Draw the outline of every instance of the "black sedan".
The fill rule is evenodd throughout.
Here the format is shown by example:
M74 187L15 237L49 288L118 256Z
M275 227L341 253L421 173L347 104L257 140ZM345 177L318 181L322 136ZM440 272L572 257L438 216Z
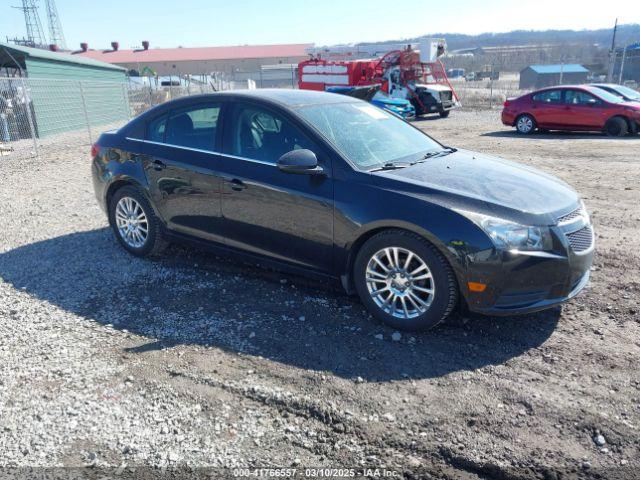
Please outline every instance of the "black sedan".
M347 292L358 294L369 311L381 321L400 329L427 329L444 320L457 305L485 314L507 314L531 312L554 306L576 295L587 284L594 248L594 235L588 213L576 192L558 179L531 168L486 155L446 147L399 118L362 101L335 94L292 90L258 90L187 97L154 107L117 131L104 133L92 149L92 170L95 193L121 246L136 256L155 255L171 241L190 241L271 266L276 266L340 281Z

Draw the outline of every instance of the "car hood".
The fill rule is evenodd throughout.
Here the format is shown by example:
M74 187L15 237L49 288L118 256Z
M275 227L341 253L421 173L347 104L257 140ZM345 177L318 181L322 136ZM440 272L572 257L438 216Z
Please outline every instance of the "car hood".
M630 107L636 110L640 109L640 99L638 100L628 100L619 104L626 107Z
M429 83L431 84L416 84L416 88L424 88L428 90L435 91L449 91L452 89L446 85L433 83Z
M521 221L554 223L556 217L574 209L580 200L577 193L567 184L555 177L533 168L496 157L464 150L459 150L444 156L431 158L421 163L401 169L374 172L381 186L402 190L415 195L429 197L429 200L455 208L467 208L493 215L501 216ZM384 180L394 180L401 183L392 186Z

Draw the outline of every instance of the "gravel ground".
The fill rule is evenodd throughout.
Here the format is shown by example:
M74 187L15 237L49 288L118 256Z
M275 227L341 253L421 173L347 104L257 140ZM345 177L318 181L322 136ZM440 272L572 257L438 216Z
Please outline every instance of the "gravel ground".
M502 127L496 112L456 112L448 119L423 120L417 124L446 144L495 154L539 167L566 180L582 194L593 215L598 241L591 286L563 308L521 317L500 318L454 315L446 325L426 334L400 334L373 322L357 300L313 281L240 265L197 250L174 246L161 258L150 262L130 257L117 245L95 201L90 181L88 147L42 151L39 160L0 159L0 467L125 467L313 467L388 468L407 478L636 478L640 455L640 380L637 363L640 346L640 238L638 234L640 191L640 138L611 139L597 135L542 134L523 138Z

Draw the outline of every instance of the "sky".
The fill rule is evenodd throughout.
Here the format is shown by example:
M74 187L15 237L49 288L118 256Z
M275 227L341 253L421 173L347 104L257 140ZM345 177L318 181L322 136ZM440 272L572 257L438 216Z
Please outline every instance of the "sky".
M413 0L404 2L385 0L298 0L55 0L69 48L77 48L80 42L88 42L91 48L107 48L112 41L118 41L121 48L139 47L142 40L150 40L151 47L204 46L290 43L312 43L324 45L409 38L435 32L467 33L502 32L514 30L578 29L611 28L617 16L620 23L640 23L640 8L637 0L617 0L608 7L590 8L589 3L579 0L475 0ZM24 36L26 32L22 12L10 6L21 4L21 0L0 0L0 41L5 41L5 37ZM47 34L44 0L37 0L40 5L40 17Z

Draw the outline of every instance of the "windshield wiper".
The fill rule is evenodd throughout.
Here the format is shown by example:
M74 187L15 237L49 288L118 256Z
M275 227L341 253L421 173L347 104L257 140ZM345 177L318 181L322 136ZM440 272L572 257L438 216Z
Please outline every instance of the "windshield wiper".
M370 170L368 170L372 172L375 171L392 170L404 168L413 165L413 163L401 163L387 162L381 166Z
M424 154L424 155L421 159L416 161L411 164L413 165L419 163L421 163L428 159L447 155L451 153L453 153L457 151L457 149L452 147L446 147L442 150L434 151L430 151Z
M436 151L432 151L428 152L423 156L422 160L424 160L435 157L447 155L451 153L453 153L457 151L458 150L452 147L445 147L444 149Z
M426 152L423 157L419 160L411 162L388 162L379 167L370 170L368 171L373 171L392 170L399 169L414 165L418 163L424 162L425 160L439 156L443 156L457 151L457 149L452 147L445 147L441 150L433 151Z

